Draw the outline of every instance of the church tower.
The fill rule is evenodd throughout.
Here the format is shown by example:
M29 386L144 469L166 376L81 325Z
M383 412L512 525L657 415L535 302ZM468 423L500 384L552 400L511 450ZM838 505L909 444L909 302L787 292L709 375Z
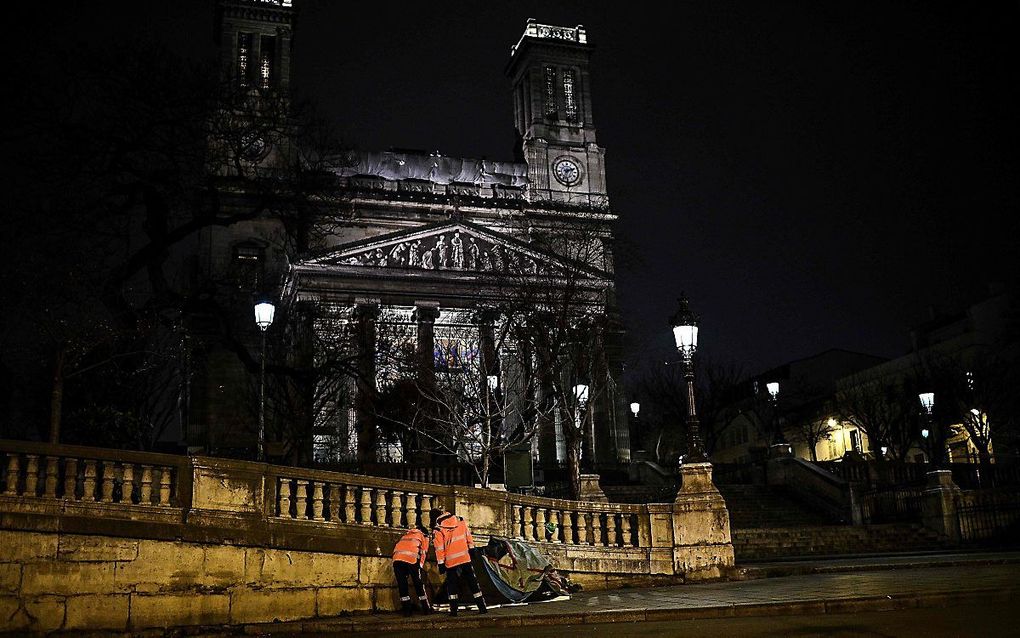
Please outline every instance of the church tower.
M289 86L291 43L294 15L294 11L291 0L220 0L217 15L217 36L220 49L221 78L232 83L236 88L270 90L286 95Z
M291 0L219 0L217 10L216 37L219 46L221 90L224 103L223 116L212 127L211 142L221 161L216 162L218 172L231 175L246 170L274 170L287 162L290 154L289 97L291 47L295 13Z
M512 48L510 61L505 72L512 81L516 132L520 141L520 152L528 166L529 188L532 201L548 200L573 205L602 208L608 206L606 191L603 148L598 146L592 111L592 96L589 64L592 50L583 26L563 27L540 24L529 18L524 34Z

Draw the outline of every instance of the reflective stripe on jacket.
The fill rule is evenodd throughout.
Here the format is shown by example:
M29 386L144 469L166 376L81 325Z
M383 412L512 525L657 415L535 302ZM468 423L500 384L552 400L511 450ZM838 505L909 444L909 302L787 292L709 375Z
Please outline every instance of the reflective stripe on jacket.
M428 539L425 534L416 528L410 528L395 545L393 552L392 560L423 566L425 561L429 543Z
M433 538L435 546L437 562L450 568L470 562L470 549L474 547L472 535L466 521L461 517L446 513L438 518L436 531Z

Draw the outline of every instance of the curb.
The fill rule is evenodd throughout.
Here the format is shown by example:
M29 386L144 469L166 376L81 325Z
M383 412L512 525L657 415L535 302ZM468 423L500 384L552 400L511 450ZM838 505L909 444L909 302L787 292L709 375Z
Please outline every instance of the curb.
M244 633L249 635L303 633L347 633L416 632L424 630L531 627L542 626L694 620L698 619L840 614L951 606L975 602L999 602L1020 601L1020 587L1014 588L992 588L869 596L858 596L832 599L816 598L774 603L723 604L699 607L660 609L638 608L559 613L538 613L527 615L499 616L497 611L483 617L473 612L454 618L441 614L426 617L402 618L373 617L252 625L244 625Z
M752 563L736 566L743 580L752 580L800 575L845 573L927 568L1007 565L1012 564L1020 564L1020 555L994 558L961 558L943 561L919 560L915 562L901 562L875 563L864 565L843 564L839 565L809 564L799 565L793 562L786 564L768 564L756 565Z

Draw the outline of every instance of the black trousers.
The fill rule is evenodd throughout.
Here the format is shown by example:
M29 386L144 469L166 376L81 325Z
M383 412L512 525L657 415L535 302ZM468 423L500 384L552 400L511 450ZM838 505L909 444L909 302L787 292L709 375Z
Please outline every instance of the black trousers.
M448 598L452 604L458 601L461 582L465 582L472 593L473 600L481 599L482 595L471 561L446 570L446 586Z
M427 603L427 596L425 592L420 570L418 565L394 560L393 567L400 597L402 603L410 602L410 598L407 581L409 577L412 582L419 601L423 604Z

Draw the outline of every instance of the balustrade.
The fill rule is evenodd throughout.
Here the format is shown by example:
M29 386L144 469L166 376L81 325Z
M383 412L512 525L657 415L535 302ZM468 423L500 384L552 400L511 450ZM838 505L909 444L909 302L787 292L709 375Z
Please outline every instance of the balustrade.
M103 515L117 516L117 508L179 508L178 477L184 471L190 485L193 461L187 457L31 443L0 441L0 499L31 499L35 502L102 508ZM454 486L436 485L309 469L268 466L266 480L271 487L265 492L275 497L267 514L272 519L320 525L362 525L401 529L417 524L431 525L429 511L455 499ZM556 499L486 491L477 493L479 504L505 512L502 531L492 530L487 533L517 537L533 542L612 548L638 547L638 524L643 505L588 504ZM418 468L432 479L440 478L440 468Z
M54 502L101 503L107 505L171 507L176 486L176 467L187 461L185 457L171 457L167 455L98 450L73 446L50 447L42 444L17 442L16 447L5 442L5 448L0 451L0 462L5 464L2 496L28 498ZM158 490L153 494L152 486L154 472L158 477ZM100 458L98 454L105 454L108 458ZM152 462L159 459L166 464Z

